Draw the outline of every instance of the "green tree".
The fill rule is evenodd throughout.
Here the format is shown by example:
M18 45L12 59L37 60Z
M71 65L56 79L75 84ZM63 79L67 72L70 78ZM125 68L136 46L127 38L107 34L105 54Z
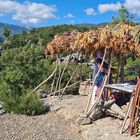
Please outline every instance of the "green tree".
M0 58L0 70L1 68L0 77L0 99L4 104L4 109L8 111L12 111L16 113L31 114L33 110L35 110L37 114L41 112L41 107L43 111L44 110L43 106L40 104L39 100L36 95L33 95L37 93L33 93L30 98L26 98L25 94L27 95L30 91L31 89L35 88L38 84L44 80L44 77L48 77L54 69L54 65L50 65L50 61L44 59L45 57L44 53L44 49L39 46L32 47L26 46L24 47L14 48L6 50L3 52ZM41 106L37 109L36 106ZM24 107L24 112L23 110Z
M4 42L2 47L3 49L4 50L8 48L9 48L10 42L8 41L8 37L9 38L12 31L12 30L7 27L5 24L2 29L2 33L4 37Z
M112 17L112 23L111 21L110 26L114 26L120 23L122 23L132 25L136 25L134 21L135 17L132 15L130 15L130 14L126 8L122 5L118 12L119 12L119 16L116 18L117 17ZM125 60L127 57L127 53L126 55L124 54L120 54L119 58L118 56L119 62L118 66L119 64L116 80L117 83L118 81L118 76L120 76L120 82L123 82L124 80L124 72Z
M130 14L126 8L122 5L118 12L119 12L119 13L118 17L114 17L113 15L112 20L110 24L111 26L115 26L117 24L122 23L134 25L134 22L135 16Z
M9 29L5 24L2 29L2 33L5 39L8 39L12 31L13 30Z

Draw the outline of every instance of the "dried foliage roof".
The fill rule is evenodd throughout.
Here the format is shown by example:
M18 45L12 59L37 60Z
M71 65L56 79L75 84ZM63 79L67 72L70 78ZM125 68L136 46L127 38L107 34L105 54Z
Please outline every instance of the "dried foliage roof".
M95 30L91 30L87 32L82 32L75 31L68 33L67 33L60 35L56 35L52 41L48 43L47 47L46 48L46 55L51 54L51 55L55 55L59 53L66 52L81 52L85 54L95 54L99 49L103 48L112 49L114 52L119 53L131 52L136 54L136 55L140 56L140 26L131 26L123 24L119 24L114 27L113 28L108 26L99 28Z

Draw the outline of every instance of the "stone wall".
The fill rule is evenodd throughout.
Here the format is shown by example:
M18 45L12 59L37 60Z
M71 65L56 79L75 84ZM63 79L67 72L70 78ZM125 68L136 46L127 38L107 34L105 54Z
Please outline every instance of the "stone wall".
M89 81L82 81L80 84L79 90L79 94L85 96L91 93L91 87L92 87Z

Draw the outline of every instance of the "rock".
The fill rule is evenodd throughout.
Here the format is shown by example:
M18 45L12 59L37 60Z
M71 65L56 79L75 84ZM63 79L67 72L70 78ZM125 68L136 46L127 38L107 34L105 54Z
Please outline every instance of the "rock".
M38 97L41 98L46 98L48 93L44 90L43 89L39 89L37 92Z
M7 112L3 109L0 109L0 115L4 114L5 113Z
M42 93L41 96L41 98L46 98L47 97L47 93Z
M82 118L87 118L87 114L83 113L81 113L80 116Z
M34 109L31 114L33 117L35 115L36 111Z
M121 119L122 117L122 119L125 118L125 114L119 106L115 103L115 104L112 105L110 109L115 113L117 117Z
M62 108L64 107L60 106L56 106L52 105L51 107L50 105L50 111L57 111L61 109Z
M84 118L81 117L79 118L78 118L77 122L78 124L83 125L91 124L92 122L90 118L86 118L82 117Z
M92 87L89 83L89 81L84 81L80 83L79 91L78 91L80 95L86 96L90 94L92 89Z
M0 103L0 109L4 108L3 107Z
M51 111L50 110L51 105L49 104L47 100L40 100L43 104L43 105L45 108L45 112Z
M110 100L106 102L103 104L102 102L100 106L99 104L92 112L89 116L90 119L91 117L92 121L94 121L98 119L102 117L100 116L103 116L105 112L111 105L115 103L115 100Z

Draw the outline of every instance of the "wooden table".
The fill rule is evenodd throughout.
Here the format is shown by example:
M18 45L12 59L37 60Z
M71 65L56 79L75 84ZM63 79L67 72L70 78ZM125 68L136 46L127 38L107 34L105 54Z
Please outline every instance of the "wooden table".
M124 91L122 92L132 93L135 87L135 85L131 85L128 83L125 83L121 84L111 84L105 85L105 88L108 89L108 96L109 98L111 94L111 90Z

